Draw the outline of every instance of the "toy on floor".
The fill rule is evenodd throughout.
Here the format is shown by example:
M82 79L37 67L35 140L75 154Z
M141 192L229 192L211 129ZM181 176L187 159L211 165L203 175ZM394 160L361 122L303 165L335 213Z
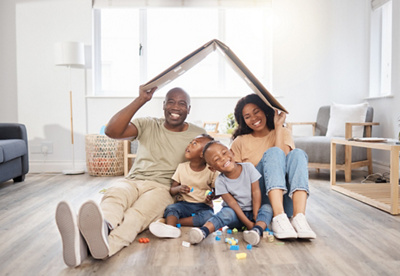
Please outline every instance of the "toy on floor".
M148 238L139 238L139 243L149 243L150 241L150 239Z
M247 258L247 254L245 253L237 253L236 256L237 259L246 259Z

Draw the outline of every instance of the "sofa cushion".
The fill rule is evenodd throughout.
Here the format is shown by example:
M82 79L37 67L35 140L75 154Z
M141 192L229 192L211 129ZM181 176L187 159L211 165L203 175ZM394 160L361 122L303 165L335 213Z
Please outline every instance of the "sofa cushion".
M335 137L317 136L312 136L310 137L295 137L294 141L296 148L299 148L303 150L307 153L309 163L317 163L330 164L330 140ZM365 148L356 147L352 147L352 162L361 161L367 159L367 152ZM337 159L337 164L344 164L345 149L344 145L336 145Z
M352 105L345 105L333 103L330 109L330 118L328 124L326 135L332 137L336 136L341 137L345 137L345 122L358 123L365 123L366 115L368 107L368 103L364 103ZM363 137L364 126L355 126L353 129L352 137Z
M22 156L28 153L27 146L24 140L18 139L8 139L4 140L0 140L0 163L3 163L8 161Z

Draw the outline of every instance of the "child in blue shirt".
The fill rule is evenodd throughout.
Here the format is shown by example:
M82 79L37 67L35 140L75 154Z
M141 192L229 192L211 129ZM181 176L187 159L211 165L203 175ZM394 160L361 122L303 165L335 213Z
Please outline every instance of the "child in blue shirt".
M215 192L217 196L221 196L224 202L222 210L212 217L200 228L191 228L189 235L190 244L195 244L199 243L211 233L220 228L227 226L231 228L241 228L245 225L249 230L244 231L243 236L245 241L252 245L257 245L263 232L271 221L273 214L271 206L268 204L261 205L261 193L258 180L261 176L255 167L250 163L235 163L233 152L220 142L216 141L211 141L203 148L203 155L208 165L212 168L220 172L215 183Z

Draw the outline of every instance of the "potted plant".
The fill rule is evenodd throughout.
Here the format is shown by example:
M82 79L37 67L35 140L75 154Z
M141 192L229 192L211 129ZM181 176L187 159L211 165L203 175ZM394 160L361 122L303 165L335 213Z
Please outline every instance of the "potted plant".
M229 113L226 118L226 133L231 134L233 134L234 130L236 129L238 125L236 121L233 113Z

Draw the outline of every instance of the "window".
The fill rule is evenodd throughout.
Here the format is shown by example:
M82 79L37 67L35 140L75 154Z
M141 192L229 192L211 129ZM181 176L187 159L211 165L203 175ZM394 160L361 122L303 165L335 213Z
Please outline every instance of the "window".
M267 8L183 8L156 8L94 9L95 27L95 49L94 53L95 65L95 94L101 96L131 96L136 94L139 85L146 82L191 52L212 39L216 38L227 44L260 81L269 89L268 80L272 80L271 75L272 60L267 58L270 54L271 32L268 28L269 17ZM163 96L170 88L178 86L182 87L190 93L192 97L233 96L242 96L244 90L249 91L247 84L237 75L217 52L213 52L196 66L174 81L160 90L155 96Z
M370 67L370 97L375 97L391 95L391 76L392 72L391 68L392 50L392 1L382 0L372 0L372 6L373 10L371 14L371 44Z

